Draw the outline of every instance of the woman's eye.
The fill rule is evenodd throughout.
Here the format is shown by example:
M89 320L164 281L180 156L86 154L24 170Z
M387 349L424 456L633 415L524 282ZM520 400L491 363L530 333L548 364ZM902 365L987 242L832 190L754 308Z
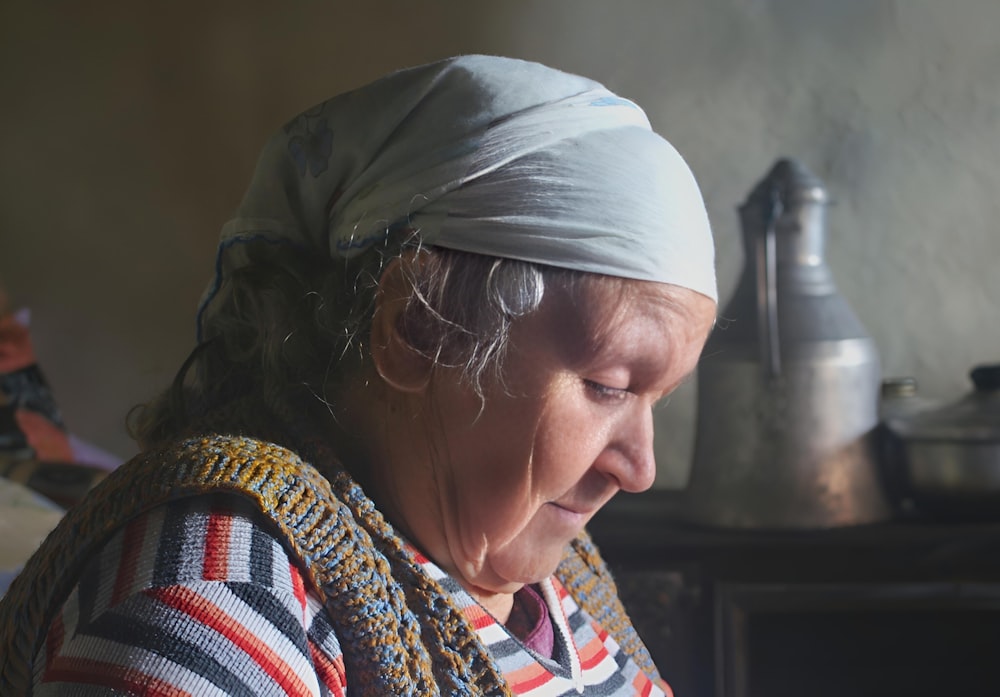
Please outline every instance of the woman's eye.
M602 399L624 399L629 393L628 388L621 388L613 387L591 380L584 380L587 389Z

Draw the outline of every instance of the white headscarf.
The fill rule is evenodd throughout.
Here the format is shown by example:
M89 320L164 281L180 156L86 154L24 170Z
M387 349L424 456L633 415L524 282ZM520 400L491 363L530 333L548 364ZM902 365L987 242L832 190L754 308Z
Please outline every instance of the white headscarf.
M226 274L248 262L246 248L251 242L282 243L338 258L362 253L400 225L418 230L423 244L590 272L684 286L717 300L711 231L701 194L688 166L673 147L653 131L642 109L590 80L533 63L507 58L471 55L454 58L390 74L366 86L335 97L299 115L272 137L262 152L251 185L234 218L223 227L214 280L206 291L199 312L199 329L211 317L213 299Z

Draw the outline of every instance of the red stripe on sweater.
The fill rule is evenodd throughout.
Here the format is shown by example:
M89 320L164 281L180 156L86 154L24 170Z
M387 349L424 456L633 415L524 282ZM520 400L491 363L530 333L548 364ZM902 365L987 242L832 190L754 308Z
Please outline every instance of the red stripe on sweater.
M289 563L289 570L294 596L298 601L300 609L305 610L306 604L306 593L301 572L295 564Z
M165 604L191 617L199 623L217 632L229 640L238 648L243 651L269 675L290 696L312 694L308 688L297 676L291 666L263 642L261 638L234 619L213 603L191 589L180 586L174 586L167 588L150 589L147 594Z
M125 527L121 545L121 554L112 594L111 604L116 605L124 600L129 595L134 582L138 559L141 552L146 532L148 516L141 516Z
M650 679L643 673L639 672L632 681L632 686L636 694L640 697L648 697L651 693L653 685Z
M579 648L578 652L583 670L587 670L596 666L609 655L605 642L607 638L607 633L601 630L596 637L592 638L585 646Z
M65 633L62 611L54 617L49 627L45 642L46 658L46 665L50 665L55 656L57 656L61 649L63 644Z
M538 663L532 663L520 669L504 674L504 678L509 684L514 694L522 694L538 688L552 680L554 676Z
M310 655L317 675L335 697L343 697L346 693L346 675L343 657L339 656L335 659L331 659L329 655L317 648L313 643L309 642Z
M479 605L470 605L462 608L465 618L478 630L482 629L495 623L495 619Z
M127 668L109 663L81 658L58 657L45 671L42 682L62 682L105 687L131 694L147 697L192 697L191 693L180 689L158 678L141 672L134 668Z
M203 579L207 581L228 581L228 564L230 533L233 519L228 515L213 512L209 515L205 537L205 547L203 565Z

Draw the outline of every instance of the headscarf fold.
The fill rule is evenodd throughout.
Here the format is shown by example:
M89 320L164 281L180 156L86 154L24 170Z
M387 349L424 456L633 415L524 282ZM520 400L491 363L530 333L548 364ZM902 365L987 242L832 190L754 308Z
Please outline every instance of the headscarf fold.
M214 279L203 297L199 313L199 334L212 317L214 298L226 275L248 263L248 244L279 243L341 259L363 253L400 225L417 230L423 244L608 275L681 285L717 300L711 231L701 194L688 165L670 144L652 131L643 110L593 81L530 62L490 56L462 56L390 74L364 87L337 96L297 116L269 140L261 155L250 187L234 217L223 226Z

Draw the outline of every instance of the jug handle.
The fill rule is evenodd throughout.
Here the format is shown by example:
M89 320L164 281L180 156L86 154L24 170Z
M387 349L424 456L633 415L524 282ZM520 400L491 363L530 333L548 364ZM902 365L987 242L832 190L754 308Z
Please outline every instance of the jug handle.
M776 230L777 222L784 210L778 187L773 187L770 192L770 208L767 212L767 218L764 235L756 238L755 245L757 313L759 345L761 361L769 378L777 378L781 372L781 361L779 341L777 305L776 238Z

